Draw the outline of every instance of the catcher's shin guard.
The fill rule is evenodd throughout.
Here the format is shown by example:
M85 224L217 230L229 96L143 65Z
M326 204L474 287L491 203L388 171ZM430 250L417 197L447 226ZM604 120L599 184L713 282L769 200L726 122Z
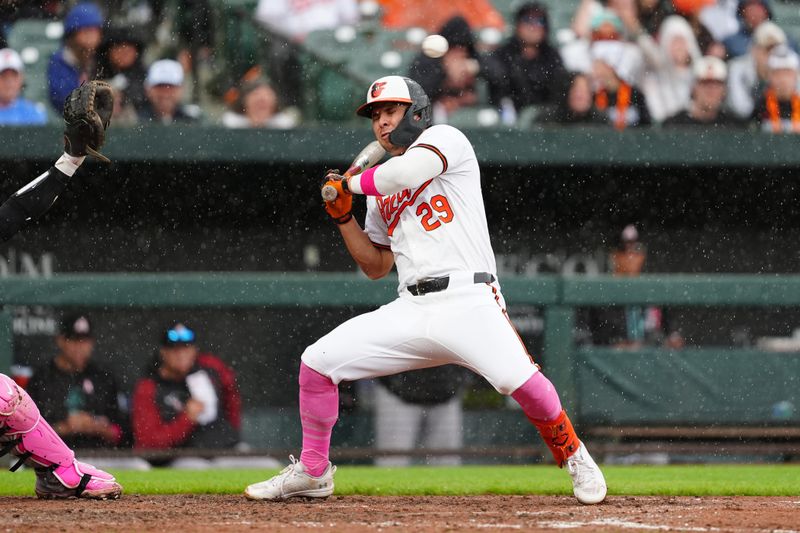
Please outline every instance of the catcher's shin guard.
M24 462L29 459L39 466L68 465L74 463L74 453L40 415L38 408L28 394L7 376L0 374L0 418L2 437L6 443L0 451L4 454L10 452L21 459L12 468L13 472Z
M0 456L10 452L19 458L18 462L10 468L14 472L25 462L34 467L37 477L36 491L38 496L44 498L86 497L91 498L118 498L123 490L111 475L86 464L76 461L73 452L41 416L37 407L29 395L7 376L0 374L0 447Z
M555 420L548 422L534 422L534 423L551 452L555 460L559 467L563 467L569 457L577 451L580 446L580 442L568 417L566 411L562 410L560 414Z

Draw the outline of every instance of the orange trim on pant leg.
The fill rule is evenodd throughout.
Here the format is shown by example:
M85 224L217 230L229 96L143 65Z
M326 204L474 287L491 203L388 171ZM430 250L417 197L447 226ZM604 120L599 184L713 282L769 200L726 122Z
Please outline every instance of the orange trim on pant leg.
M558 418L550 422L544 422L532 421L537 428L552 454L559 467L563 467L567 459L577 451L580 445L580 441L577 436L570 420L566 413L563 409Z

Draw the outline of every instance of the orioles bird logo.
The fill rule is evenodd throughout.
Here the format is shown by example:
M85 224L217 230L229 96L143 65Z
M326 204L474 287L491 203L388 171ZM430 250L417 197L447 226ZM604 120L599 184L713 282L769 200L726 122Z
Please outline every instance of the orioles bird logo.
M372 98L377 98L382 92L386 85L386 82L377 82L373 84L373 85L370 93Z

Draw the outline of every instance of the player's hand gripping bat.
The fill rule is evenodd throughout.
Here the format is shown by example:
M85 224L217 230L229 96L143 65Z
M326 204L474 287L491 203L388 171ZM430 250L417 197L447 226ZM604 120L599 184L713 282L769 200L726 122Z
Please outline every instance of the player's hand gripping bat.
M346 178L357 175L378 163L385 155L385 151L378 141L373 141L362 149L362 150L354 159L351 165L343 175ZM336 189L330 185L326 185L321 188L321 193L323 200L330 202L335 200L338 194Z

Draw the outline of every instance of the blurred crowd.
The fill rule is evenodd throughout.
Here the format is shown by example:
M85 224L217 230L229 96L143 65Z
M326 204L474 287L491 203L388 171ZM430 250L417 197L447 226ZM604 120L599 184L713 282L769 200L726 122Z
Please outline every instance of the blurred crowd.
M30 8L25 1L0 1L0 125L42 124L58 119L65 95L86 79L108 79L118 94L114 120L116 125L196 123L221 125L230 128L290 128L319 119L306 105L314 77L304 70L317 53L323 61L326 51L305 45L313 33L331 32L342 47L360 33L405 32L407 39L389 44L410 57L397 63L399 72L417 80L433 100L435 123L456 122L465 116L477 126L605 125L618 129L644 126L734 128L749 127L769 132L800 132L800 106L797 45L776 17L771 0L573 0L568 27L555 27L550 11L563 5L551 0L456 0L254 0L240 17L259 30L259 54L230 58L230 35L217 27L227 23L214 15L225 0L114 0L101 3L51 0ZM26 72L33 60L30 52L10 47L16 24L30 18L60 23L60 47L46 59L47 103L25 99ZM434 58L421 52L420 43L431 32L446 37L449 49ZM396 51L374 48L374 54Z

